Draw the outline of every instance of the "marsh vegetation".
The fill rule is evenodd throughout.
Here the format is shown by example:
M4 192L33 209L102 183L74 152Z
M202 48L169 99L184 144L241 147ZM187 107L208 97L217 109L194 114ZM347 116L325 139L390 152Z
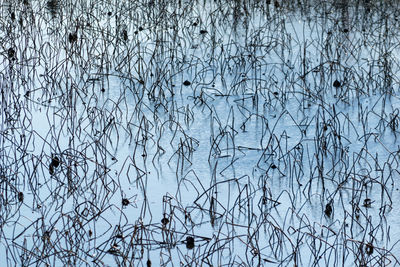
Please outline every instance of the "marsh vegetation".
M288 1L257 0L169 1L53 0L48 1L18 0L1 2L0 33L0 87L1 91L0 170L0 266L361 266L400 266L400 164L399 127L400 121L399 2L383 0L317 1L310 0Z

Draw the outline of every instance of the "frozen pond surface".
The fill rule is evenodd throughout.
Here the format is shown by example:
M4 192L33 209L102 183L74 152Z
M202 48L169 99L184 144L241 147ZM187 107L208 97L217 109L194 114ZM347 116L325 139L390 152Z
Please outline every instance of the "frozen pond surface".
M400 148L398 139L400 126L399 4L395 1L249 1L83 1L58 0L44 1L23 0L2 2L0 25L1 146L0 185L0 266L399 266L400 244Z

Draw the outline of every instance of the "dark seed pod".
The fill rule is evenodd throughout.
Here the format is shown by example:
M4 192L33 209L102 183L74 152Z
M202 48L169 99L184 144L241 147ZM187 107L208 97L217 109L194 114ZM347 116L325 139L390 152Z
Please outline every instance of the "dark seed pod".
M162 219L161 218L161 222L163 225L167 225L169 223L169 219L165 217Z
M76 42L78 38L77 33L69 33L68 37L68 41L71 43Z
M42 239L43 241L50 240L50 232L49 231L45 231L43 234Z
M123 198L122 200L122 204L123 206L127 206L131 203L130 202L127 198Z
M52 159L51 163L49 164L56 168L59 167L60 163L60 159L56 156L55 155Z
M147 267L151 267L152 265L151 261L149 258L146 263L146 265Z
M13 48L9 48L7 52L7 54L9 58L13 58L15 55L15 50Z
M274 164L271 164L270 168L271 166L271 169L276 169L278 167Z
M366 198L365 200L364 198L363 205L363 206L368 208L371 207L372 201L370 198Z
M324 212L326 216L330 217L332 213L333 209L332 210L332 205L333 204L329 203L327 204L326 205L325 210Z
M23 192L19 192L18 194L18 198L19 202L23 202L24 198L24 196Z
M341 83L337 80L336 79L333 83L333 87L337 88L341 87Z
M208 31L203 29L204 30L200 30L200 34L202 34L203 35L208 33Z
M189 249L193 249L194 247L194 238L190 236L186 237L186 248Z
M125 28L122 32L122 36L124 41L127 41L128 39L128 33L126 29Z
M355 217L358 221L360 217L360 210L358 206L357 206L354 211L354 212Z
M186 79L183 83L184 86L190 86L191 84L191 82L187 80Z
M139 31L143 31L144 29L144 28L140 26L138 29Z
M372 243L367 243L365 249L366 254L368 255L372 255L374 250L374 245L373 247Z

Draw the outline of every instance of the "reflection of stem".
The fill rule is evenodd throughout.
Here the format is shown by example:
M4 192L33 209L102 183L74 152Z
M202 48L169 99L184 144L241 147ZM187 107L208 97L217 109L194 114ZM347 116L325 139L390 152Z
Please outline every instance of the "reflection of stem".
M3 141L4 125L5 121L4 118L5 104L4 106L5 101L4 92L2 89L1 93L2 97L1 108L1 127L0 144L2 150L3 148ZM0 83L0 88L4 88L2 83Z
M0 88L2 88L1 93L2 98L1 105L1 126L0 145L0 146L3 151L4 145L4 138L5 126L7 118L6 118L8 94L9 91L7 86L3 83L4 80L3 75L0 80Z

